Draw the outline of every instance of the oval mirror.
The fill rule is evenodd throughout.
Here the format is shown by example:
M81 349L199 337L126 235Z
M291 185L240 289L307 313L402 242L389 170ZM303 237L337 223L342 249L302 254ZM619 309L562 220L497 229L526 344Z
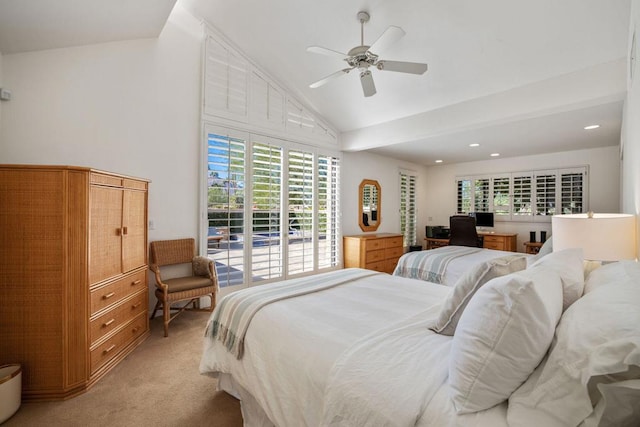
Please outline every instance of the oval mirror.
M377 181L365 179L361 183L359 187L359 226L364 231L376 231L381 223L381 187Z

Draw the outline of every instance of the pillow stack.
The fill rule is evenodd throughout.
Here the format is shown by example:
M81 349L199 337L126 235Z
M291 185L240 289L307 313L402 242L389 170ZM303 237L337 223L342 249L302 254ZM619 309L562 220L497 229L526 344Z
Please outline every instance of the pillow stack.
M538 260L525 270L494 278L478 289L468 301L459 319L453 338L449 366L450 394L458 414L470 413L490 408L506 400L531 374L543 359L553 339L555 330L564 308L569 306L583 294L582 250L569 249L550 254Z
M590 274L586 288L588 292L567 310L557 327L555 341L547 359L521 387L510 397L507 416L509 425L518 426L575 426L584 422L584 426L609 425L640 425L640 264L624 261L604 266Z

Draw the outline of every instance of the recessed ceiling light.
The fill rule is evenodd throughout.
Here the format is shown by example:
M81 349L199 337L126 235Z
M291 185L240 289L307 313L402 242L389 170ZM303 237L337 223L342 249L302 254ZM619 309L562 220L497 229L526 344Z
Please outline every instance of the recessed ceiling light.
M471 147L477 147L481 145L478 143L472 143L468 145Z
M435 160L435 163L441 163L444 161L442 160L438 159L440 160Z
M595 124L597 125L593 125L585 126L584 128L585 130L589 130L596 129L600 127L600 125L599 125Z
M500 153L491 153L490 156L492 157L496 157L500 156Z

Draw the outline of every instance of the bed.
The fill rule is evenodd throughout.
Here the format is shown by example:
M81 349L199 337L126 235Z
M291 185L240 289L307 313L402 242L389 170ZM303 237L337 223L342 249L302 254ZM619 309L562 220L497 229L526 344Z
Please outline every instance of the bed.
M586 287L591 296L585 295L581 255L560 253L545 257L517 272L491 276L469 297L452 336L432 331L459 287L357 269L348 269L242 290L223 298L208 322L200 368L203 374L218 378L217 386L240 399L245 426L434 426L579 425L594 425L623 413L626 419L640 420L640 286L640 274L636 263L602 267ZM476 343L494 339L486 333L498 330L515 346L514 366ZM608 325L598 325L593 334L586 319L594 312L594 300L599 310L623 315L609 317ZM511 301L529 298L517 311L497 300L506 290L521 289L510 296ZM225 320L224 313L241 306L253 308L236 320ZM617 358L613 368L611 358L584 358L591 353L589 345ZM589 384L592 376L605 384L599 400ZM474 266L469 271L488 271L486 266L502 262L492 259ZM568 353L577 359L570 372L562 367ZM246 325L244 335L224 329L224 325ZM577 323L588 326L586 331L576 332ZM560 389L553 381L559 376L564 382ZM613 334L616 348L606 347ZM493 364L478 366L478 357ZM610 292L614 281L619 292Z

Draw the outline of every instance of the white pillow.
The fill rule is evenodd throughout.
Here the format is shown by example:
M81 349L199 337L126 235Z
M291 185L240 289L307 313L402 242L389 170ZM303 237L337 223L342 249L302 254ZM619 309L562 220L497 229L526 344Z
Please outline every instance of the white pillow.
M584 274L583 253L583 249L567 249L556 252L553 252L537 260L528 268L532 268L539 266L554 270L560 275L562 281L563 295L563 311L583 295L584 285Z
M584 421L590 425L595 425L613 417L627 419L615 425L640 425L640 410L629 411L628 400L640 402L640 387L629 386L629 381L640 379L640 264L633 262L625 262L611 270L626 271L626 277L616 282L602 284L583 296L565 312L557 328L555 341L546 361L509 399L508 414L509 425L518 426L575 426Z
M606 264L592 270L585 281L584 294L586 294L601 286L613 283L621 282L634 275L633 268L639 264L635 262L622 261Z
M562 284L559 274L554 270L541 267L535 267L494 279L478 290L462 314L452 341L449 365L449 375L450 395L458 414L471 413L489 408L504 401L526 380L543 358L551 343L556 325L562 313Z
M459 320L466 306L478 289L491 280L497 277L503 276L526 268L526 258L522 255L509 255L502 257L492 259L478 264L473 268L469 270L455 283L454 288L445 301L443 307L435 324L430 329L437 333L450 336L454 334Z

